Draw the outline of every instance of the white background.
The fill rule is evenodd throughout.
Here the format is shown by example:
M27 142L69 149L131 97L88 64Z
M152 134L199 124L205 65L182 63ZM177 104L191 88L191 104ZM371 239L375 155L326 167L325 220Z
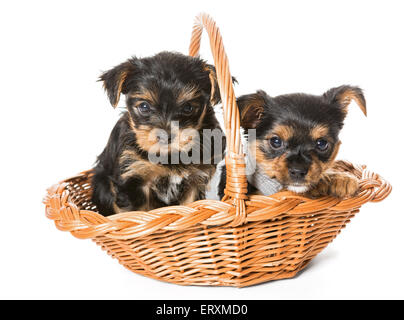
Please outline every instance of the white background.
M0 298L9 298L214 299L311 299L404 298L403 253L403 170L402 159L403 125L404 29L402 1L213 1L38 1L2 1L0 5L0 73L1 129ZM133 55L146 56L165 50L187 52L194 16L202 11L210 13L221 29L232 72L241 83L235 88L237 96L263 88L271 95L301 91L319 95L331 87L347 84L360 85L364 90L368 105L368 119L363 116L356 105L352 104L341 138L343 143L338 157L358 163L363 163L389 180L395 189L384 202L366 204L344 231L296 278L267 283L248 288L186 287L165 283L134 274L124 268L89 240L78 240L68 233L60 232L44 214L44 206L41 201L47 187L60 180L91 167L104 146L120 111L112 108L97 79L101 73ZM204 34L202 57L212 62L208 43Z

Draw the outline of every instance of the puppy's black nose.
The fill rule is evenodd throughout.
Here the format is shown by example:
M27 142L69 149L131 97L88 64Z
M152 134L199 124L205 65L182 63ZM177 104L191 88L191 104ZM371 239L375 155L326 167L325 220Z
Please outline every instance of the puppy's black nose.
M299 180L303 179L306 175L308 171L308 169L304 168L299 168L295 167L293 168L289 168L289 174L291 178L295 180Z

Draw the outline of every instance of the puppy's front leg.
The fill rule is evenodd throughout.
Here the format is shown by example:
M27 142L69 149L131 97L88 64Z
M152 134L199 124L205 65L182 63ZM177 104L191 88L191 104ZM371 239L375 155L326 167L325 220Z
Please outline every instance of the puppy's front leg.
M116 185L116 206L122 211L127 211L138 210L146 205L147 199L143 186L144 186L144 182L142 178L135 175L122 181Z
M339 198L345 198L354 196L357 194L359 187L359 180L352 174L348 172L341 172L330 169L325 172L317 185L312 189L308 192L308 196L313 197L317 197L321 196L330 195Z
M114 188L112 179L106 172L102 165L99 164L94 170L94 175L92 179L92 185L93 189L92 200L97 207L100 214L107 216L116 213L115 211L114 204L116 200L114 192Z

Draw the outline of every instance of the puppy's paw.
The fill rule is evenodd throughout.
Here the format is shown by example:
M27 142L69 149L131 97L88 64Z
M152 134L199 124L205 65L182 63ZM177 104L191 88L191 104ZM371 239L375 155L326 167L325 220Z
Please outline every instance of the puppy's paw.
M317 198L323 196L329 195L330 180L329 182L328 179L321 179L315 187L309 190L306 194L306 196L314 198Z
M345 198L354 196L357 194L359 187L359 183L358 179L354 176L350 174L346 173L337 173L332 175L331 180L330 178L329 194L334 196L338 198Z
M330 195L339 198L345 198L354 196L357 194L359 187L359 180L353 175L348 173L338 172L333 172L329 173L326 173L320 180L317 185L308 192L307 196L316 198L318 197Z
M129 207L130 205L130 200L128 195L124 193L120 192L116 195L116 201L115 203L118 208L122 208Z

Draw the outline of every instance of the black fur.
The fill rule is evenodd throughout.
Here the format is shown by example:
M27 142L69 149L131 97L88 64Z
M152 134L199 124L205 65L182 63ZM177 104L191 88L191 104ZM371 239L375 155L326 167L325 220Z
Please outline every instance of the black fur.
M315 160L326 164L335 155L334 150L339 144L339 133L343 126L349 102L353 99L360 105L362 110L366 115L366 103L361 88L345 85L331 89L319 96L301 93L289 94L271 97L262 91L239 97L237 101L241 117L241 126L245 129L255 129L257 145L267 161L271 161L284 155L289 171L296 169L305 172L309 170ZM269 141L273 129L280 125L292 128L294 134L289 140L283 142L283 147L277 149L272 147ZM312 129L321 126L328 129L327 137L322 137L329 143L326 151L320 151L316 146L317 141L313 139L310 133ZM219 194L223 195L226 177L224 169L219 187ZM286 181L278 181L284 184Z
M199 59L177 53L163 52L154 56L145 58L133 58L102 74L100 78L113 106L117 106L121 92L126 95L126 110L113 129L104 151L99 155L94 171L92 200L100 213L106 216L121 210L148 210L163 206L180 204L191 196L193 201L204 197L204 189L214 171L216 164L222 158L223 150L218 154L212 153L211 163L189 164L181 161L177 164L150 164L147 142L140 139L144 127L170 130L169 124L173 121L179 122L179 129L198 127L199 133L204 129L220 129L211 105L220 101L220 95L217 85L214 67ZM187 88L193 92L189 95L185 95L186 99L178 103L179 97ZM139 105L145 103L151 108L145 114L139 111ZM185 106L192 105L193 112L185 114ZM141 165L142 171L137 172L136 165ZM151 102L143 97L153 96ZM201 141L199 148L203 149L202 136ZM151 182L152 175L156 175ZM189 154L190 151L181 151Z

